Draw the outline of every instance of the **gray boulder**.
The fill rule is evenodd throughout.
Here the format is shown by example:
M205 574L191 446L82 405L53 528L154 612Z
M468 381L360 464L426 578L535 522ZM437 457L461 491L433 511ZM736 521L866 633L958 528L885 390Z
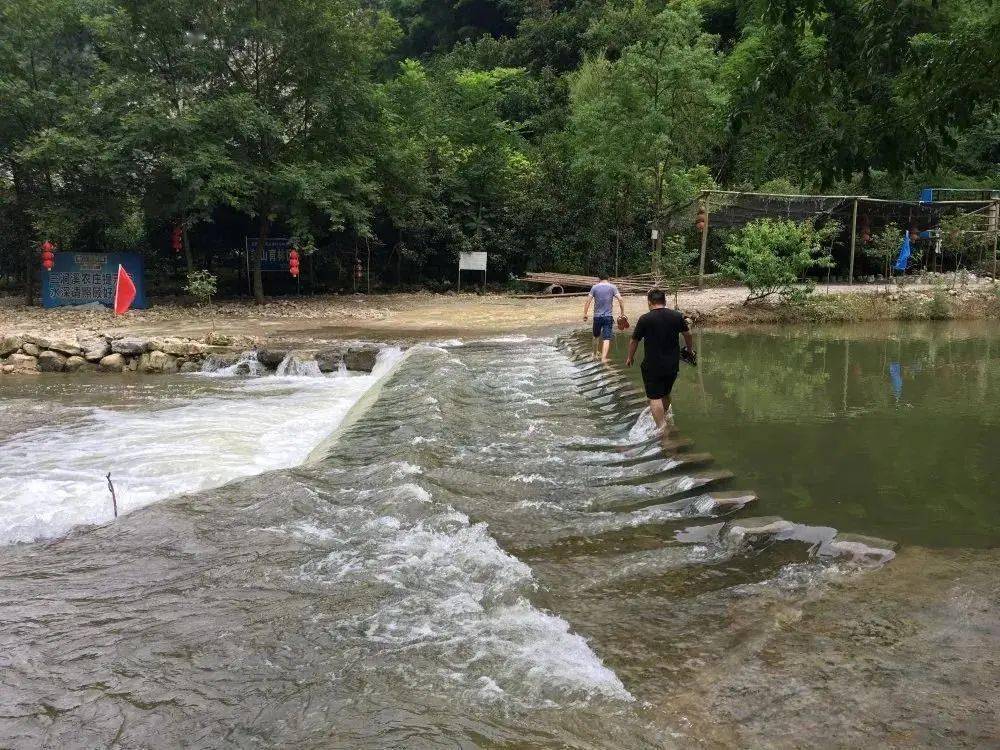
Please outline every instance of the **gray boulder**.
M111 353L111 347L109 342L104 336L96 336L81 340L81 347L83 351L83 357L90 362L98 362L104 357Z
M37 357L19 353L12 353L5 361L5 365L11 367L13 373L37 372Z
M338 371L344 359L344 352L339 349L330 349L317 352L315 359L319 366L321 372L326 373Z
M70 372L75 372L80 370L84 365L88 364L86 358L76 355L74 355L67 358L64 364L65 371Z
M189 360L184 362L180 365L179 372L185 373L200 372L202 368L201 364L194 361Z
M344 355L344 359L347 369L357 371L371 372L375 366L377 357L380 347L373 344L363 344L349 347Z
M264 348L257 351L256 355L259 362L271 370L276 369L290 352L286 349L272 349Z
M101 371L110 372L121 372L126 365L126 358L120 353L112 353L104 357L100 360L99 367Z
M153 350L158 350L170 355L179 356L189 356L202 354L206 351L207 347L199 342L181 338L171 337L160 339L154 339L149 342L148 349Z
M77 340L66 337L33 335L27 335L23 337L27 343L34 344L42 350L50 350L67 355L78 355L82 352Z
M40 347L34 343L30 342L25 342L22 347L22 351L27 355L33 357L37 357L41 352Z
M226 352L218 352L210 354L205 361L210 371L220 369L231 366L240 361L242 355L238 352L232 351Z
M148 350L148 344L147 340L136 337L125 337L114 340L111 345L112 352L127 355L138 355Z
M4 357L17 351L23 346L24 341L21 337L10 335L0 338L0 357Z
M175 356L166 353L155 349L154 351L142 354L138 361L137 370L146 373L155 373L176 372L178 368Z
M61 372L65 369L67 358L58 352L50 350L42 351L37 360L38 369L43 372Z

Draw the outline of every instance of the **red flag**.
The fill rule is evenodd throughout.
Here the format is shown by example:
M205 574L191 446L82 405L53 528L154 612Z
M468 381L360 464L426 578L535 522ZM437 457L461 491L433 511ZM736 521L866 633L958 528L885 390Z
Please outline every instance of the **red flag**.
M114 301L114 310L116 314L120 315L125 313L130 307L134 301L136 296L136 289L135 284L122 265L119 266Z

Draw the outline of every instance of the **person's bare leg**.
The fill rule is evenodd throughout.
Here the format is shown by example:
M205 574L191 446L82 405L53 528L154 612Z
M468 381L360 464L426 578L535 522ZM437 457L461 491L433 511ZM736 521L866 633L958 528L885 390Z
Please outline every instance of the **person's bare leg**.
M666 409L669 408L669 399L666 399L667 405L665 406L663 399L649 399L651 414L658 431L663 432L666 427Z
M609 354L611 342L610 340L604 339L602 346L602 361L607 361Z
M594 337L593 342L593 355L596 360L600 349L600 341L601 341L600 337Z

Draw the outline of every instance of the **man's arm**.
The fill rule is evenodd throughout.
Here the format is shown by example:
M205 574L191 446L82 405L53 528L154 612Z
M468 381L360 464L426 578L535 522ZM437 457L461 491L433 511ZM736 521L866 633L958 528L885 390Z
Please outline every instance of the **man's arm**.
M693 339L692 334L688 331L683 331L682 334L685 344L686 348L693 350Z
M583 319L585 322L588 318L588 315L591 304L594 298L592 293L587 296L584 310L583 315Z
M618 302L620 310L621 317L626 317L623 299L620 293L616 289L615 298Z
M627 356L625 360L625 366L630 367L632 366L639 342L635 337L630 338Z

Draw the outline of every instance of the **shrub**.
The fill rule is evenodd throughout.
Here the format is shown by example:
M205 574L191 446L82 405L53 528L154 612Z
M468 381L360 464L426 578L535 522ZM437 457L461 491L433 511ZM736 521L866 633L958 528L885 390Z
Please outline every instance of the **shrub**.
M926 304L927 317L932 320L946 320L952 318L952 307L947 291L941 288L936 288L932 297Z
M788 220L759 219L750 223L727 241L728 258L719 265L720 272L746 285L750 291L746 303L765 299L775 294L800 298L811 290L811 286L796 287L804 278L805 273L813 268L824 268L832 266L832 260L821 246L840 230L836 222L828 222L819 230L809 221L798 223Z
M190 272L187 276L187 283L184 288L186 292L190 294L203 303L210 303L212 296L216 294L217 290L217 277L206 270Z

